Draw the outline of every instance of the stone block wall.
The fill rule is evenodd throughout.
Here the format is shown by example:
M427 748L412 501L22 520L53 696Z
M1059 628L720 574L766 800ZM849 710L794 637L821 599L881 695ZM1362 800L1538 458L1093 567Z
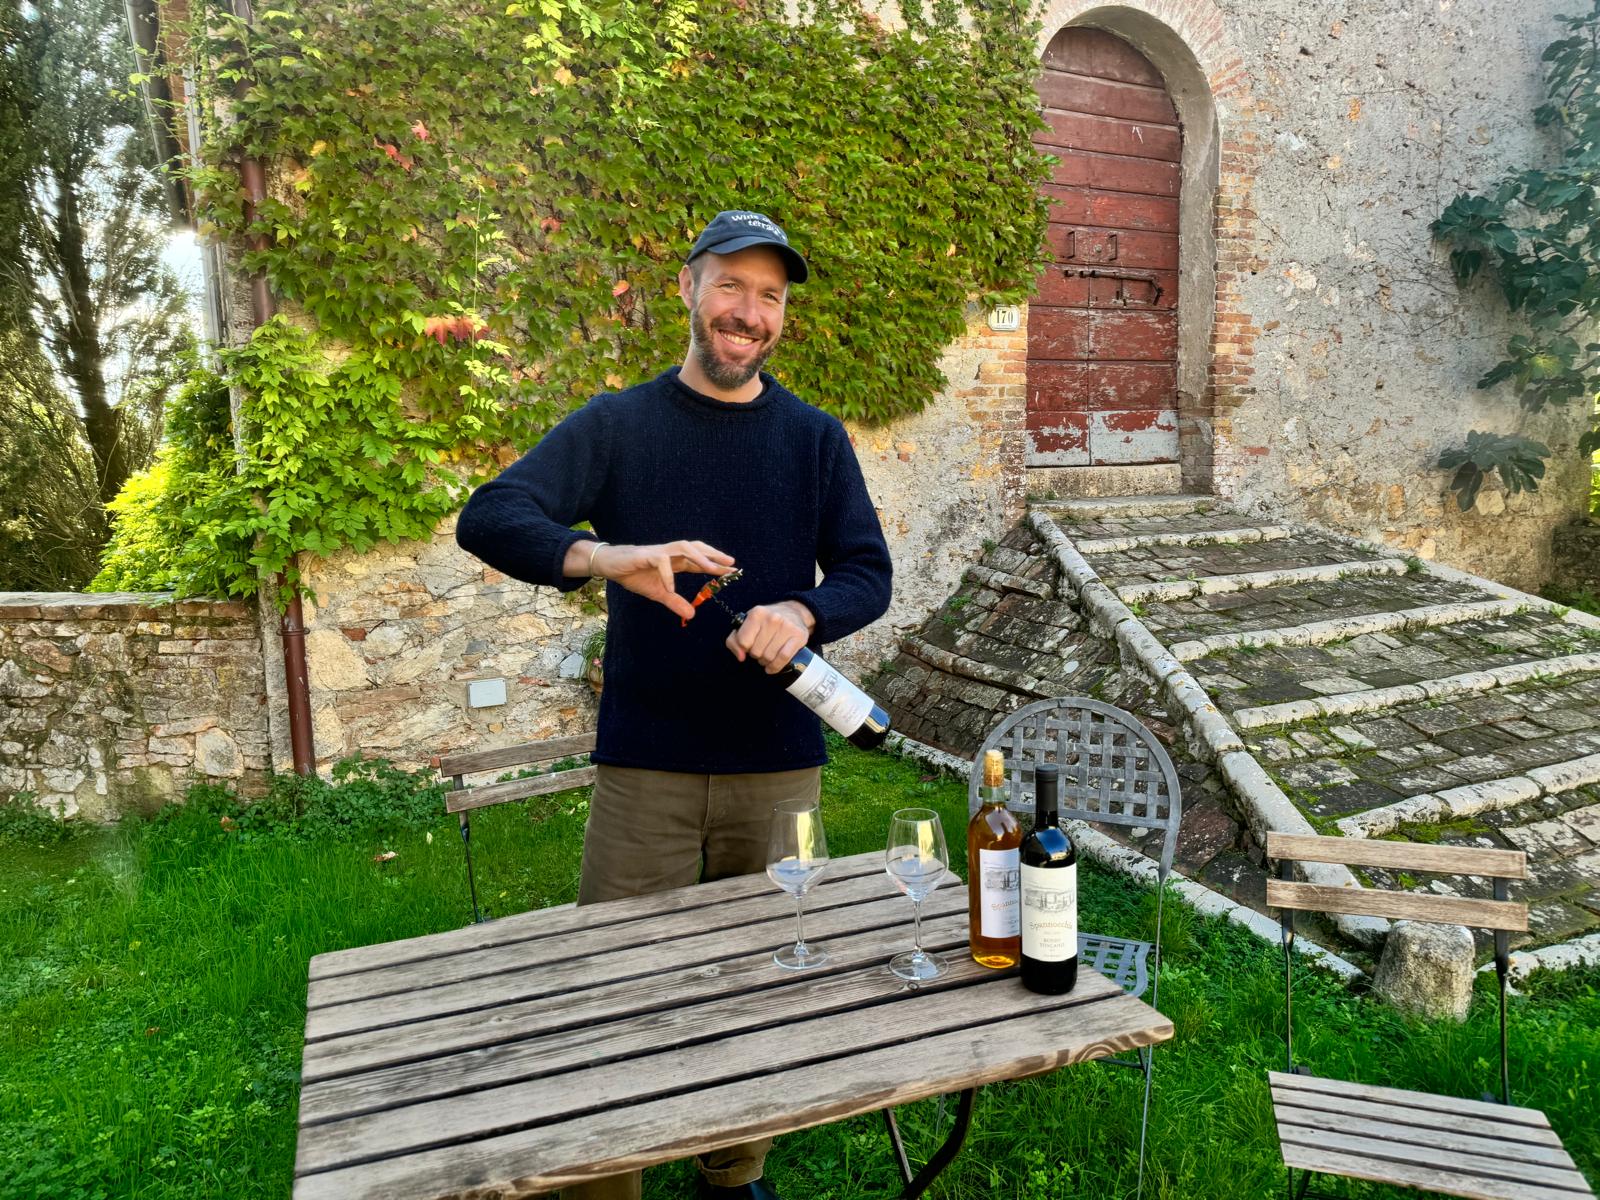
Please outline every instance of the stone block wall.
M581 673L580 650L602 621L598 588L565 594L520 583L468 556L455 545L453 517L442 523L429 543L382 544L363 555L342 552L323 559L303 559L306 582L317 598L305 604L306 644L318 768L355 753L382 756L415 770L434 754L486 748L594 729L598 701ZM468 705L468 684L475 680L504 680L506 703L479 709ZM279 746L280 768L288 762L287 745Z
M270 767L267 706L262 655L253 606L236 602L194 601L175 603L167 594L0 593L0 793L27 792L53 811L102 821L179 796L191 781L228 782L248 793L261 790Z
M1554 586L1567 592L1587 592L1600 597L1600 522L1591 521L1559 527L1554 534L1554 571L1551 582Z

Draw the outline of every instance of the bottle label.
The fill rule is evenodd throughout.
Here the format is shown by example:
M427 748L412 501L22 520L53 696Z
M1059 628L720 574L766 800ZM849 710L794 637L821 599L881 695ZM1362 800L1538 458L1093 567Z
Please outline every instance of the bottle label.
M1020 932L1020 853L1017 848L1000 850L979 849L979 873L980 933L987 938L1016 938Z
M857 731L871 712L874 703L869 696L816 654L797 679L785 689L803 703L840 734L847 736Z
M1047 868L1022 865L1020 869L1022 898L1021 929L1023 954L1030 958L1048 962L1063 962L1077 955L1077 899L1076 862L1063 868Z

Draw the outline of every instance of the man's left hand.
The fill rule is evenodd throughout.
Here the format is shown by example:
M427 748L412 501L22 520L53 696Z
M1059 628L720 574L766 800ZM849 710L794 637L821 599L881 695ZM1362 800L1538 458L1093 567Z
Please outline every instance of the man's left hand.
M797 601L785 601L770 605L758 606L749 610L742 625L728 635L726 645L742 663L748 656L760 663L770 675L778 672L806 645L816 622L814 614L804 605Z

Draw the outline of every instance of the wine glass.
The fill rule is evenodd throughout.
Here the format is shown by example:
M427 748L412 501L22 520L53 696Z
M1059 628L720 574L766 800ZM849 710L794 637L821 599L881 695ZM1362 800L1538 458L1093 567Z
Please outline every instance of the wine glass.
M913 982L932 980L945 972L946 966L937 955L926 953L921 946L920 923L922 902L944 878L948 864L948 852L938 813L926 808L909 808L896 811L892 817L885 857L886 870L896 887L912 899L914 906L914 950L897 955L890 960L889 968L896 977Z
M770 879L796 899L796 939L794 945L774 951L773 960L779 967L792 970L801 970L821 965L828 960L827 951L806 945L803 930L803 902L806 892L827 865L829 856L818 802L808 800L788 800L775 805L770 828L766 871Z

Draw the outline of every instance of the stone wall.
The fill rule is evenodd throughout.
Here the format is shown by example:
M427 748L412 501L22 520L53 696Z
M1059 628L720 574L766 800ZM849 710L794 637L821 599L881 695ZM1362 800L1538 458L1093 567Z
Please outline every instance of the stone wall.
M1551 584L1566 592L1587 592L1592 596L1600 596L1600 522L1590 520L1557 528L1554 538L1554 569Z
M251 605L206 601L174 603L168 594L52 594L0 593L0 793L25 791L53 810L101 821L178 796L191 781L224 781L251 793L262 788L269 766L267 712L261 649Z
M454 543L454 517L443 522L430 543L383 544L361 556L344 552L326 559L303 559L307 584L317 598L305 605L306 646L318 767L357 752L383 756L414 769L434 754L483 748L593 729L597 699L583 676L580 650L601 621L598 588L563 594L514 581L465 554ZM467 686L474 680L503 680L506 702L487 707L470 707Z

